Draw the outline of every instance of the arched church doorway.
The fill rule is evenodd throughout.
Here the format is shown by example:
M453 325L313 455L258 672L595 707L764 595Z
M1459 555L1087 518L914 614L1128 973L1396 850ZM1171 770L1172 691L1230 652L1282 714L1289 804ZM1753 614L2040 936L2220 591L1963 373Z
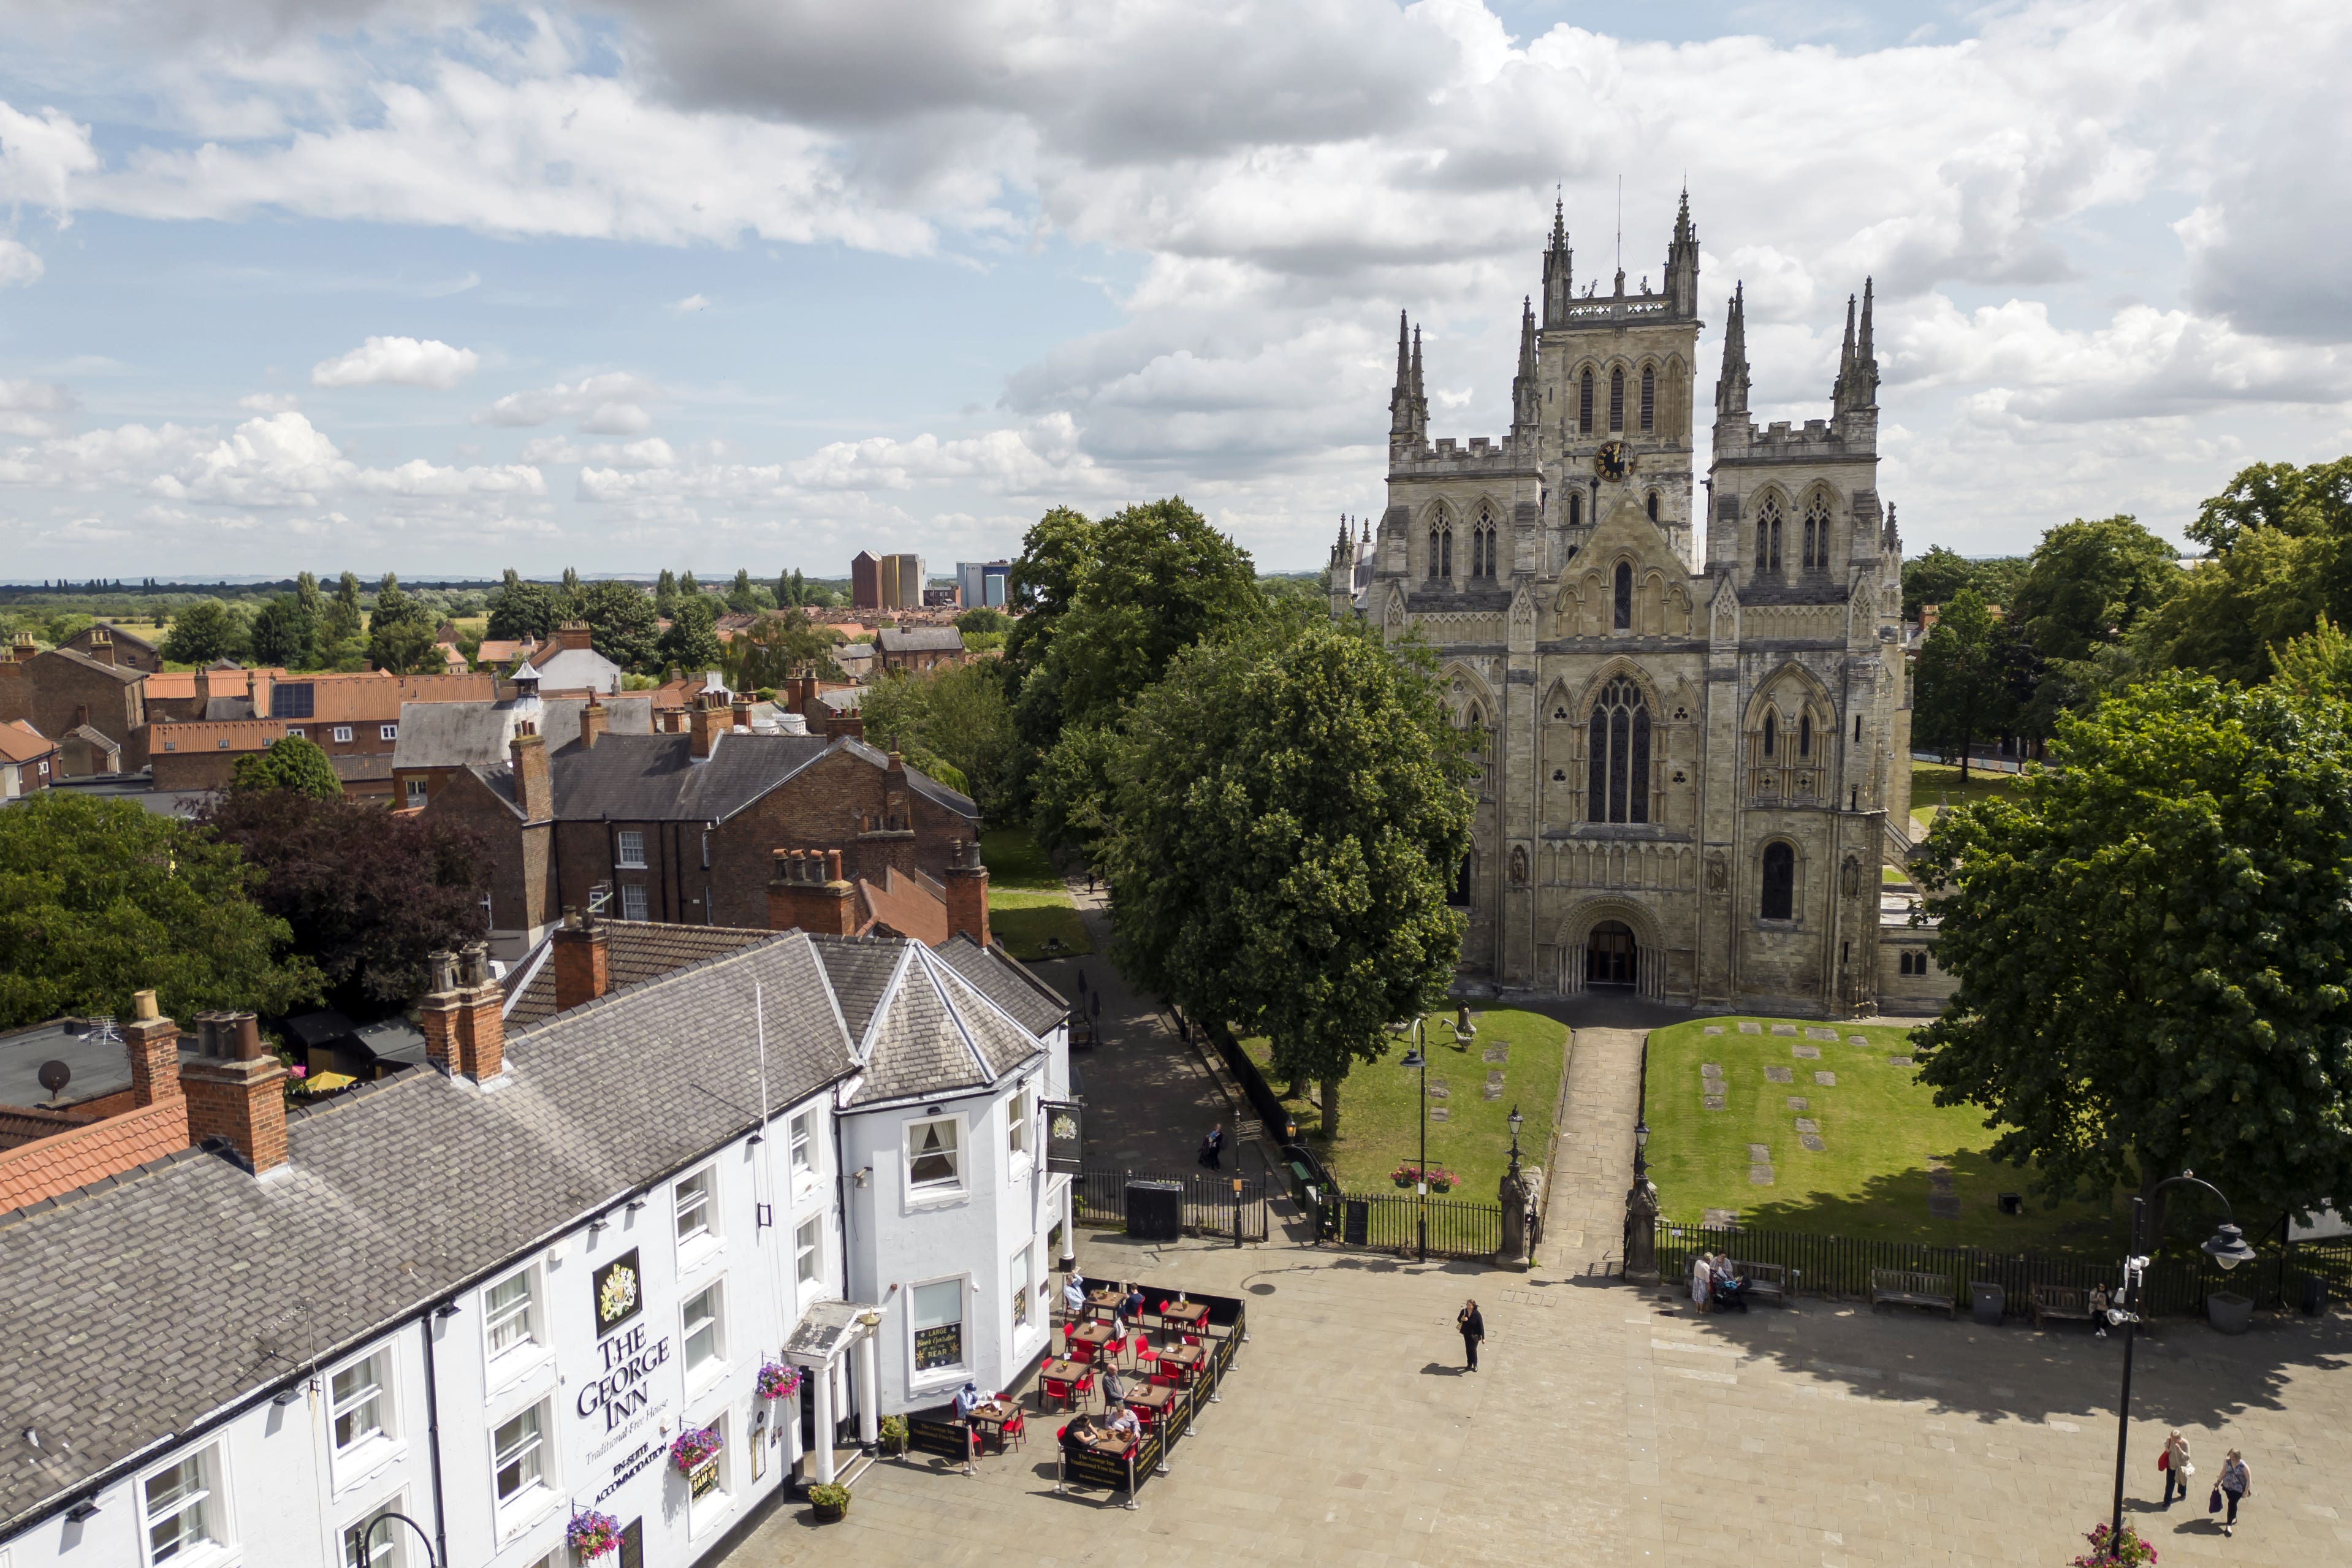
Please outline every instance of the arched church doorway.
M1633 931L1623 921L1609 921L1595 924L1588 938L1586 947L1586 986L1634 988L1638 981L1637 950Z

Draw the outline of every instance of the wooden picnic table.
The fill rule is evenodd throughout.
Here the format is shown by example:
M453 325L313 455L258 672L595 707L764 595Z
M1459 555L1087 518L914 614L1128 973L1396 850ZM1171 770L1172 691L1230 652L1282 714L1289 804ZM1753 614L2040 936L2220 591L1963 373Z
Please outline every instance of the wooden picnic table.
M1066 1326L1066 1341L1074 1343L1084 1343L1098 1350L1117 1335L1111 1324L1096 1321Z
M1041 1365L1036 1393L1040 1413L1045 1410L1045 1384L1048 1380L1072 1385L1091 1374L1092 1367L1069 1360L1050 1357Z
M1159 1414L1164 1411L1177 1400L1177 1391L1171 1387L1146 1383L1130 1386L1125 1395L1125 1402L1131 1406Z
M1205 1332L1209 1309L1204 1305L1197 1302L1181 1304L1170 1302L1158 1312L1163 1333L1172 1328L1198 1332Z
M1123 1307L1127 1299L1123 1291L1113 1289L1107 1289L1089 1291L1086 1298L1089 1310L1116 1315Z
M999 1400L976 1405L967 1418L973 1428L984 1436L992 1434L995 1436L1000 1454L1004 1450L1004 1426L1020 1416L1019 1407L1013 1403Z
M1178 1346L1161 1352L1158 1359L1164 1365L1172 1365L1188 1377L1196 1373L1207 1359L1208 1352L1204 1346Z

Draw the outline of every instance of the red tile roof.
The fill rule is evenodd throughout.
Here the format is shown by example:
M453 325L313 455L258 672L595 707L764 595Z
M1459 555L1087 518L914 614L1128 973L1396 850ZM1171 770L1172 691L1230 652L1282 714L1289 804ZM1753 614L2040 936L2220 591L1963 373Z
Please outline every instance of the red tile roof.
M0 1152L0 1213L6 1213L79 1188L188 1147L187 1100L175 1095L143 1108Z
M20 720L0 724L0 760L12 763L21 763L34 762L56 752L56 746L28 721Z
M150 753L194 754L215 752L236 753L263 751L286 734L287 723L279 720L262 719L179 722L156 722L150 730Z

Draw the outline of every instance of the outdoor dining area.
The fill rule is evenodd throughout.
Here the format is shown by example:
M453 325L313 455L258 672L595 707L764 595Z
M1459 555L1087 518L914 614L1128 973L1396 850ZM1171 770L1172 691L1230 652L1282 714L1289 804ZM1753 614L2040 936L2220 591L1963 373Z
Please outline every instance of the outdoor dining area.
M1055 1493L1101 1489L1129 1510L1150 1478L1169 1473L1168 1457L1178 1443L1193 1433L1199 1407L1220 1402L1219 1389L1247 1334L1244 1301L1137 1281L1089 1282L1074 1274L1056 1310L1047 1354L1030 1381L1027 1401L1011 1390L986 1396L969 1392L950 1404L908 1415L908 1445L975 1472L992 1448L999 1455L1025 1446L1029 1419L1053 1425L1056 1447Z

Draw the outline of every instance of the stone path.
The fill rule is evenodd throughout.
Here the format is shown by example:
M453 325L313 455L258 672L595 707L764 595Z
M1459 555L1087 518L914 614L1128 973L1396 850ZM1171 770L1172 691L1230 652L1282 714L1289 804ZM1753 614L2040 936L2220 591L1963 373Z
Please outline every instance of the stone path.
M1599 1274L1622 1258L1625 1200L1632 1180L1633 1133L1641 1102L1641 1065L1645 1031L1622 1028L1579 1028L1574 1030L1543 1238L1538 1252L1542 1268L1570 1274Z

